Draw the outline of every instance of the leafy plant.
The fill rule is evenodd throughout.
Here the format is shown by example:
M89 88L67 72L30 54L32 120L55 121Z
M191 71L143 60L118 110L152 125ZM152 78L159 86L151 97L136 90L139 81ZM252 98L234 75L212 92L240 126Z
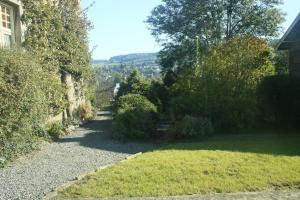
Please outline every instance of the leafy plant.
M182 131L182 135L187 137L191 137L202 138L206 136L211 135L213 132L214 131L212 123L209 119L205 118L189 116L190 115L186 115L183 119L181 123Z
M63 126L61 123L53 123L49 125L48 124L47 132L53 139L57 139L64 135Z
M75 115L79 117L81 121L82 120L89 120L94 118L95 114L95 112L93 110L92 106L90 102L87 102L87 103L80 105L78 109L77 110Z
M134 70L126 80L122 82L118 93L117 96L120 97L129 94L139 94L145 96L147 96L149 92L151 84L151 82L143 77L137 70Z
M56 85L58 81L55 77L50 77L43 71L42 66L35 57L35 56L22 50L10 49L0 49L0 103L0 157L6 161L20 154L28 152L32 146L33 149L39 137L45 136L44 131L44 123L51 112L49 108L52 102L49 98L49 89Z
M116 111L114 121L114 131L117 136L128 139L142 139L150 137L152 131L153 131L157 117L157 109L155 105L150 102L147 98L141 95L137 94L129 94L124 96L120 97L116 103Z
M260 83L264 77L274 74L274 67L271 62L271 50L266 42L255 37L248 36L246 37L238 37L223 43L214 46L208 52L200 61L200 65L194 67L194 69L187 70L178 77L178 79L171 89L172 98L170 106L171 114L173 120L180 121L185 115L198 116L203 116L211 119L213 125L217 130L222 129L236 129L253 127L256 123L257 109L257 100L256 91Z

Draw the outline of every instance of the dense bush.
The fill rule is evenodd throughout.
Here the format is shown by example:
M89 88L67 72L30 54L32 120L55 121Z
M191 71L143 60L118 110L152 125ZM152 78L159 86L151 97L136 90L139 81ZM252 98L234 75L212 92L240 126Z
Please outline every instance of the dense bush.
M290 128L299 127L300 121L300 79L292 78L288 75L278 75L274 76L266 77L260 85L257 93L258 97L259 118L262 125L273 126L271 127Z
M137 94L128 94L120 97L116 103L116 111L114 121L114 132L120 137L131 139L141 139L149 137L155 126L156 121L157 117L157 109L155 105L150 102L147 98L141 95Z
M57 139L64 135L63 126L61 123L53 123L48 125L46 130L50 137L54 139Z
M211 120L210 120L206 118L199 117L195 117L188 115L187 115L180 121L175 123L172 131L176 134L176 137L197 138L203 138L213 134L214 130Z
M49 88L53 88L52 84L57 85L59 81L54 77L48 77L43 71L41 66L34 58L34 56L24 52L24 51L0 49L0 115L0 154L1 160L8 160L16 155L30 151L30 149L34 147L39 137L45 135L43 126L49 114L49 107L52 103L51 98L49 98Z
M75 111L75 115L81 120L89 120L94 118L95 114L93 110L93 108L90 102L86 102L85 104L80 105L78 109Z
M211 119L214 127L221 130L228 129L236 129L252 127L255 125L257 112L257 104L256 91L258 85L264 77L274 73L274 68L270 61L271 51L266 42L260 39L250 36L245 37L239 37L217 45L211 48L203 58L192 70L181 73L176 82L171 88L173 97L170 105L171 115L180 121L185 115L189 115L203 117Z

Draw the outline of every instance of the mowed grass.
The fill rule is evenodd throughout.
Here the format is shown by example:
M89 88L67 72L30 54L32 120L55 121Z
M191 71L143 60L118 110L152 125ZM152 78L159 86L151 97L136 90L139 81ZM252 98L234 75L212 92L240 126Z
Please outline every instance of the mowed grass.
M200 142L191 142L171 144L151 152L146 153L136 158L116 165L88 176L74 185L64 190L59 192L58 198L88 198L111 197L147 197L201 194L224 193L252 191L258 191L272 189L291 189L300 188L300 137L295 135L278 136L270 135L261 136L257 135L253 136L217 136L206 141Z

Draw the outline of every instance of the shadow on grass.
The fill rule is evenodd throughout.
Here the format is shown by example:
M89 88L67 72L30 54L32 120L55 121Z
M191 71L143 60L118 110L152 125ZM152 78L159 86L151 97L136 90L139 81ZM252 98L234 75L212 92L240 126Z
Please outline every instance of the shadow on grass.
M162 150L198 150L221 151L241 152L250 153L256 153L272 155L300 156L300 134L290 133L285 134L281 133L273 132L265 131L267 132L262 131L262 133L255 132L251 134L247 133L247 134L220 135L216 135L206 140L196 142L194 141L185 141L185 142L169 144L162 148Z

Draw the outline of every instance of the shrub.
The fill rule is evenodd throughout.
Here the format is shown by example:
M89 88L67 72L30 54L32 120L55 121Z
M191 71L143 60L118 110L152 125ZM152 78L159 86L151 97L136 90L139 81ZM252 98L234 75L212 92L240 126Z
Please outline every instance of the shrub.
M63 125L60 123L54 123L49 125L48 126L47 131L50 137L54 139L57 139L64 135L65 135L63 129Z
M85 103L79 106L79 107L75 113L76 116L79 117L80 120L89 120L94 118L95 114L94 110L93 112L93 106L92 108L91 101L90 103L89 101Z
M35 60L34 56L27 53L21 50L0 49L0 114L0 159L6 161L20 154L28 152L31 149L35 147L39 137L44 136L44 129L43 125L48 116L49 106L51 103L48 97L48 92L51 87L51 84L57 83L56 79L50 80L47 74L43 73L42 66Z
M174 99L176 103L171 104L172 108L173 116L180 120L186 115L197 116L206 116L211 119L214 127L218 130L230 130L246 128L250 128L256 125L257 109L257 100L256 91L258 86L264 77L274 74L274 67L270 61L271 55L271 51L267 43L260 39L250 36L245 37L238 37L212 47L194 69L180 74L177 79L177 82L172 86L171 91Z
M181 123L182 125L182 135L188 137L194 137L201 138L205 136L211 135L213 132L214 131L213 128L212 124L210 120L206 118L194 117L187 115L183 118L183 119Z
M150 137L152 131L155 126L156 121L157 117L157 109L155 105L150 102L147 98L141 95L135 94L129 94L119 98L119 99L116 103L116 110L114 122L114 132L119 136L124 138L133 139L141 139Z

